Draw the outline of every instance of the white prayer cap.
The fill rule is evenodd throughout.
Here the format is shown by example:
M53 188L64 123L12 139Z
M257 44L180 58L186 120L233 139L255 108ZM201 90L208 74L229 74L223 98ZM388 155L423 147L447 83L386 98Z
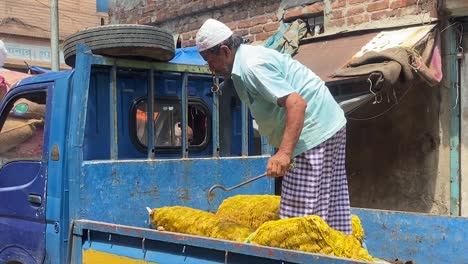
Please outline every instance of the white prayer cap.
M207 19L198 31L196 35L196 45L200 53L201 52L211 48L221 43L225 40L229 38L233 33L230 28L221 22L214 19Z

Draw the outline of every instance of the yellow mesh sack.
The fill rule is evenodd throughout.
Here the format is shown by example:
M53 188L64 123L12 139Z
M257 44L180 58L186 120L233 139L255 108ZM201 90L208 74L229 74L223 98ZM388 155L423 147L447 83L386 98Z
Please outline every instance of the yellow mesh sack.
M329 227L325 221L315 214L310 216L298 217L278 220L266 222L255 231L246 241L255 244L280 248L310 252L349 258L366 261L378 261L374 259L354 236L345 234Z
M267 221L279 219L280 196L270 195L236 195L224 200L218 209L216 214L219 218L252 228L252 229L256 229L265 222Z
M352 231L352 235L361 242L362 242L363 239L365 235L364 230L362 226L361 222L358 216L356 215L351 215L351 221Z
M242 242L250 235L253 230L247 227L227 221L219 219L215 214L192 208L180 206L175 206L171 207L165 207L153 209L150 214L152 224L157 227L162 226L167 231L196 235Z

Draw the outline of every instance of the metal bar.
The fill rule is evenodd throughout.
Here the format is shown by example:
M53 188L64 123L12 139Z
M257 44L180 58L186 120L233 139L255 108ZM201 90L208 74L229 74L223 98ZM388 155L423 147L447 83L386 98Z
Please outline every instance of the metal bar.
M243 102L242 101L241 106L242 130L241 141L242 139L241 145L242 143L241 148L242 156L248 156L248 132L249 128L248 121L248 109L247 105Z
M211 93L213 94L213 100L212 121L212 132L213 152L213 157L220 157L219 144L219 93L218 95L219 89L215 89L215 92ZM219 79L216 75L216 77L214 77L214 85L218 86L219 88Z
M147 153L148 159L150 159L154 158L156 150L154 144L155 140L154 139L155 135L154 134L154 70L150 69L148 75L149 73L149 82L147 92L147 127L148 131L147 136Z
M463 43L462 62L461 73L460 104L461 111L460 116L462 116L460 133L461 137L460 142L461 149L460 150L460 174L461 180L460 184L461 188L461 195L460 200L461 216L468 217L468 60L468 33L465 32L463 38ZM465 23L465 29L467 25L468 27L468 23Z
M111 160L115 160L118 159L118 135L117 112L117 66L113 65L110 72L110 94L109 98L110 104L109 102L110 107L109 111L110 117L110 141L111 139L110 146L110 152Z
M262 135L261 140L261 154L264 155L268 155L273 154L272 151L272 147L269 145L267 137L263 137Z
M51 0L50 3L50 27L51 37L50 41L51 45L51 65L52 70L57 71L61 70L60 69L60 63L59 40L59 23L58 8L59 10L58 4L58 0Z
M182 136L181 145L182 155L183 159L188 157L188 140L187 136L188 116L188 74L183 72L182 79L183 77L182 86L182 120L181 124Z
M456 49L457 37L454 29L450 28L447 32L446 38L443 38L446 42L444 46L449 50L446 51L447 57L447 68L448 78L445 79L450 82L446 85L449 87L450 127L450 215L460 215L460 163L459 165L460 158L459 154L460 148L460 115L459 92L459 74L458 70L459 66L456 56L457 51Z
M153 69L157 71L174 72L178 72L183 73L185 72L190 73L194 73L211 75L211 71L210 71L208 66L191 65L183 64L170 63L160 62L153 62L132 60L112 58L95 55L95 56L100 58L98 64L110 66L115 65L120 68L126 68L149 69Z

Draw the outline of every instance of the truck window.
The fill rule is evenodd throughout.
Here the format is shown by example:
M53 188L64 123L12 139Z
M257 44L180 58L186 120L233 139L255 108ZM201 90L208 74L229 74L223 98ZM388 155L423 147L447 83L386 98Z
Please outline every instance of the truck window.
M157 149L180 149L182 137L182 111L181 102L179 99L155 100L153 117L154 127L154 144ZM187 131L188 143L190 147L194 147L201 148L207 145L208 141L209 121L210 114L208 113L208 109L201 101L193 100L189 100L188 109L188 118ZM136 105L131 116L134 118L134 133L137 144L141 145L145 150L147 147L148 132L147 100L142 98Z
M0 132L0 165L2 166L8 162L19 160L42 160L42 151L44 139L44 126L46 107L46 92L37 92L29 94L24 94L10 101L7 106L1 118L4 122Z

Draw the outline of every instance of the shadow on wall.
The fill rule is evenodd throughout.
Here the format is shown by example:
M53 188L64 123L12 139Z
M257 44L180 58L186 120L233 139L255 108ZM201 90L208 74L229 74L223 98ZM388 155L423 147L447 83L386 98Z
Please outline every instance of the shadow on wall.
M440 88L436 87L431 88L423 84L417 84L410 88L398 104L385 114L379 117L364 121L352 120L356 119L365 119L383 112L392 105L393 101L389 103L385 97L381 104L372 104L373 100L358 110L348 116L347 135L347 169L352 207L359 207L427 213L435 211L444 214L448 212L448 202L437 202L436 191L437 185L440 137L439 130Z

